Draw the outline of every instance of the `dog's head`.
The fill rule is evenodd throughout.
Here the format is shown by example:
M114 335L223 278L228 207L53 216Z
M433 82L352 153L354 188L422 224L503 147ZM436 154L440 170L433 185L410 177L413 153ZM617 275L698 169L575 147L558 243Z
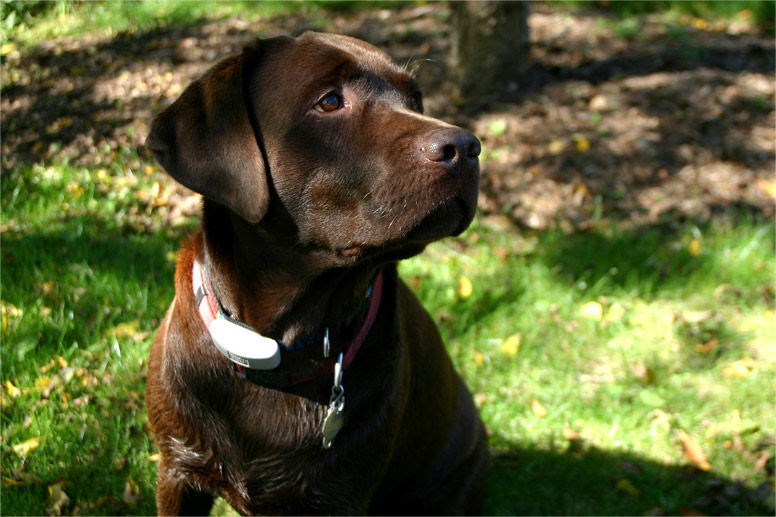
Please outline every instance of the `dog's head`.
M464 231L476 211L480 145L477 137L462 129L423 115L422 96L411 74L374 46L350 37L307 32L298 38L280 37L259 41L240 54L223 60L185 90L179 99L156 117L146 143L166 170L178 181L209 199L229 208L246 221L287 233L298 247L328 254L337 263L345 264L386 253L403 257L419 252L428 242Z

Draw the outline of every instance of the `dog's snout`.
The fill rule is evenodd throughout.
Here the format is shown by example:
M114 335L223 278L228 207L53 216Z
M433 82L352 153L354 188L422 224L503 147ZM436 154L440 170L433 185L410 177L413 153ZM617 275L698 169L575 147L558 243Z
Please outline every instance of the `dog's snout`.
M426 158L430 161L444 163L449 169L458 169L460 165L464 167L475 164L481 151L481 145L479 139L471 133L459 128L447 128L432 134L421 148Z

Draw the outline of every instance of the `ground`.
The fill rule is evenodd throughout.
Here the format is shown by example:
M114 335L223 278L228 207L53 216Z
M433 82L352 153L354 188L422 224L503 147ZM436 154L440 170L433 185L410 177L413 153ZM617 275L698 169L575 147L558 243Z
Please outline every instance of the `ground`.
M248 22L235 18L137 32L68 38L42 44L30 52L14 51L5 56L2 105L3 121L3 170L37 162L67 159L74 164L99 165L127 147L139 149L141 159L151 158L142 145L153 114L176 98L187 84L224 56L238 51L253 38L314 29L352 34L384 48L399 61L417 63L429 114L453 120L473 129L484 144L480 207L485 214L505 215L521 226L540 230L558 225L567 230L582 229L614 219L634 224L653 224L663 217L707 220L712 214L731 209L773 216L774 146L774 42L745 23L711 24L668 22L663 18L624 20L597 12L575 12L536 4L529 20L532 42L530 61L524 82L505 86L503 95L489 99L450 99L444 78L450 28L444 4L430 4L412 8L308 15L304 12ZM196 203L187 203L183 210L196 210Z

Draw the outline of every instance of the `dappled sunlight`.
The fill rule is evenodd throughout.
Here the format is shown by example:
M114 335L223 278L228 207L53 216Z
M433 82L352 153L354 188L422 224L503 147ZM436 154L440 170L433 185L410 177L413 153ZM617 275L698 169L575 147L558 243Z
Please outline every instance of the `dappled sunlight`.
M2 458L3 500L13 512L152 513L158 453L148 433L144 397L147 349L172 297L176 249L197 224L203 198L171 180L143 145L152 117L219 58L239 51L255 38L320 30L356 35L384 48L402 64L417 69L427 113L471 128L482 140L479 212L472 227L459 237L432 244L421 255L401 263L399 272L432 316L487 425L494 464L486 514L663 514L702 511L708 514L773 513L774 408L771 403L776 363L773 271L775 178L774 43L771 35L758 33L746 12L725 23L675 15L617 16L608 11L573 11L558 4L533 4L529 20L533 49L523 85L496 97L451 100L447 78L451 26L446 2L351 8L305 4L174 4L130 2L93 4L101 24L90 29L82 13L62 12L2 46L2 301ZM111 9L134 12L134 20L110 21ZM222 500L213 514L232 511Z

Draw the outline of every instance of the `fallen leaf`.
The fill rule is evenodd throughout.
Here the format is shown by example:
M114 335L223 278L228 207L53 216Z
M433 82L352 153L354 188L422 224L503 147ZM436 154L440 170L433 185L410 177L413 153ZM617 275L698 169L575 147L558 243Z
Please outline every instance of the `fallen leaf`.
M751 359L745 359L747 358L735 361L728 364L722 369L721 374L723 377L730 378L746 378L751 374L751 369L757 366L757 362Z
M695 28L701 30L708 30L709 26L707 21L703 19L698 17L694 17L691 21L691 25Z
M501 353L507 357L512 357L516 356L519 350L521 343L521 335L522 334L518 333L511 336L504 341L501 346Z
M601 304L597 302L593 301L585 304L580 308L580 314L586 318L600 320L603 316L603 308Z
M6 56L12 52L16 49L16 46L14 42L5 42L7 43L3 43L0 47L0 55Z
M139 488L133 480L129 479L125 484L124 490L122 495L122 499L127 505L133 506L136 504L139 497Z
M140 341L146 338L151 334L147 331L141 331L139 328L140 324L138 320L134 320L127 322L123 322L110 329L107 330L102 334L110 336L114 336L119 339L124 338L129 338L136 341Z
M588 139L583 135L579 134L574 136L575 148L577 152L583 153L588 151L590 148L590 143Z
M712 337L706 344L699 343L694 346L699 353L708 354L719 344L719 339L716 337Z
M51 381L50 377L46 376L44 376L36 379L34 383L34 387L37 389L44 389L48 387L50 385Z
M759 187L771 197L776 199L776 182L759 177L755 181Z
M677 432L679 438L683 446L684 457L690 461L699 469L705 471L711 470L711 465L707 460L704 451L695 439L689 435L684 430L680 429Z
M51 515L59 516L63 514L63 510L69 503L69 498L62 488L62 483L60 482L48 486L48 499L46 507L46 514Z
M535 399L532 399L530 405L531 410L536 417L540 418L544 418L548 414L548 410L539 402Z
M754 454L754 472L758 472L764 469L768 462L771 457L771 451L767 450L762 450Z
M9 396L14 398L20 396L21 394L21 390L13 384L10 380L6 380L4 384L4 386L9 395Z
M548 144L547 149L550 154L559 154L563 152L566 146L564 142L560 140L553 140Z
M13 446L13 449L16 454L23 457L40 446L41 441L41 437L34 437Z
M633 483L626 479L621 479L617 481L616 486L617 489L633 496L637 496L640 495L640 491L633 484Z
M484 362L485 357L483 356L485 355L478 351L473 352L473 359L476 366L481 366Z
M473 398L478 408L480 408L487 402L488 398L487 394L483 393L476 393Z
M600 94L598 94L592 98L589 102L589 108L594 111L601 111L606 109L610 107L610 103L606 97Z
M700 256L702 252L701 245L700 241L697 239L693 239L690 243L688 249L690 254L695 257Z
M608 322L612 322L619 321L625 315L626 311L624 307L620 303L615 302L610 306L604 319Z
M580 436L578 432L566 424L565 424L562 431L564 438L570 441L579 440Z
M459 279L459 287L458 291L461 298L465 299L469 297L473 292L473 285L470 279L462 275Z
M23 311L12 304L0 301L0 311L2 314L2 328L4 329L8 327L8 320L11 318L18 318L23 315Z

